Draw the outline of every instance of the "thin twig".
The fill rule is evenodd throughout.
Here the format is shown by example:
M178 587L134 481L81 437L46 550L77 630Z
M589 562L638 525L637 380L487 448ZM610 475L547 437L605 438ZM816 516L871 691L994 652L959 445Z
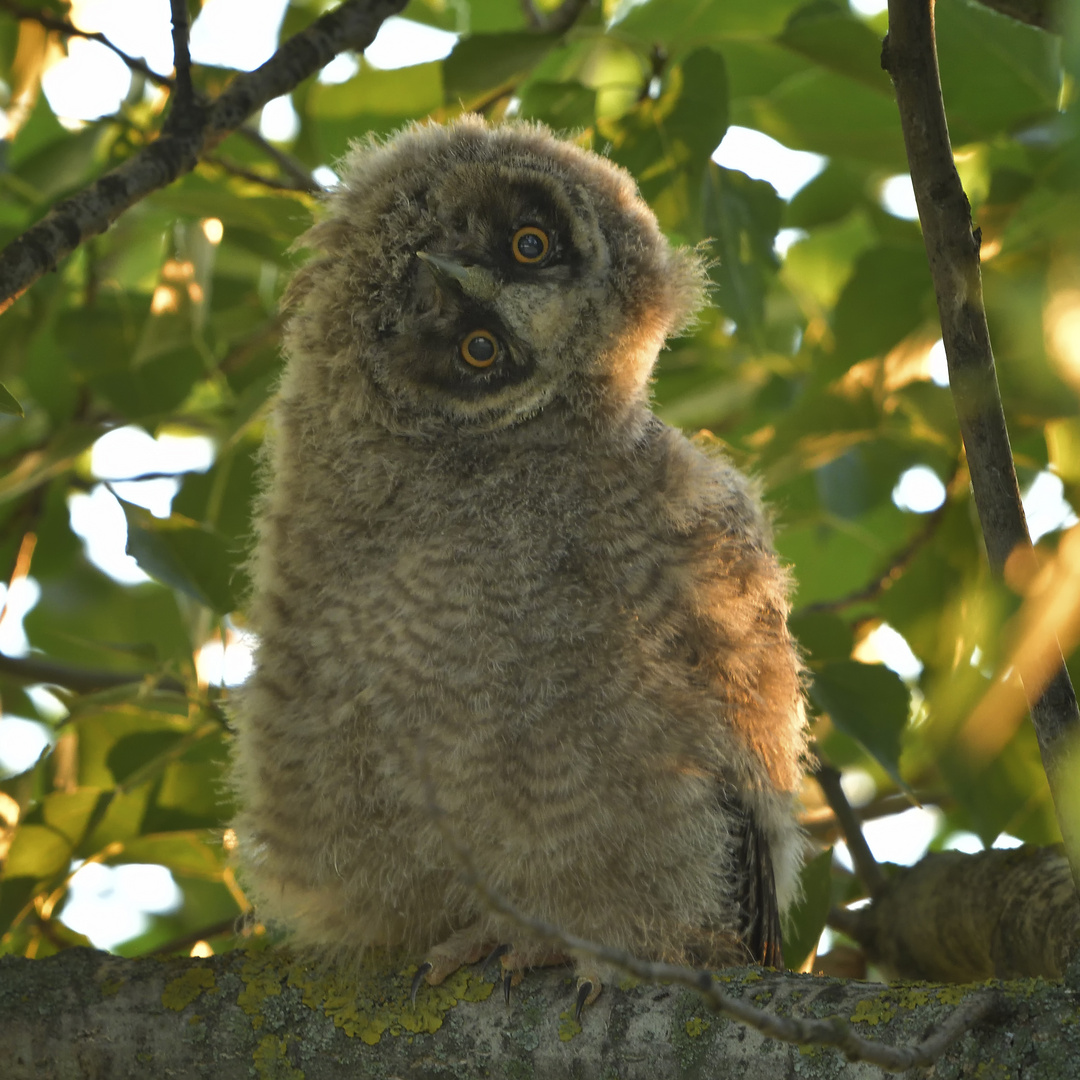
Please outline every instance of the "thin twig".
M882 66L889 72L895 87L906 151L939 311L953 397L990 566L995 575L1032 565L1034 554L1020 497L998 385L982 294L979 250L982 233L972 228L970 207L955 167L942 99L931 0L889 0L889 31L882 50ZM1049 685L1040 685L1030 672L1020 671L1074 882L1080 892L1080 708L1059 648Z
M925 545L933 538L947 513L961 483L966 483L966 477L958 464L946 484L946 497L942 504L927 517L922 526L902 549L891 558L887 566L863 587L836 599L816 602L801 609L798 614L821 613L835 613L856 605L873 601L890 589L903 575Z
M34 22L46 29L58 32L69 37L77 37L97 42L103 45L116 55L132 70L157 85L172 87L173 80L154 71L142 59L133 57L122 50L100 32L92 32L83 30L68 21L44 11L28 7L13 0L0 0L0 11L5 11L17 18Z
M244 138L259 149L277 163L282 171L293 177L298 189L307 190L313 193L320 193L323 189L304 166L293 157L263 137L257 129L246 124L238 128L236 134Z
M779 1016L721 992L710 971L640 959L625 951L581 938L551 923L526 915L488 884L477 872L469 852L460 845L435 797L421 751L419 762L424 785L426 808L441 837L454 856L464 883L475 890L490 908L538 938L558 943L566 952L584 954L647 981L667 980L698 992L712 1011L736 1020L774 1039L802 1046L814 1045L836 1047L850 1060L870 1062L891 1073L931 1065L947 1047L977 1023L1003 1008L1004 1000L997 992L983 991L968 997L933 1033L914 1046L895 1047L860 1037L841 1016L822 1019Z
M822 760L819 755L818 764L813 774L834 814L850 853L858 877L869 895L873 896L887 880L871 851L862 830L860 817L851 805L842 788L840 771L830 764Z
M165 131L184 130L201 125L202 119L201 109L198 103L191 76L191 62L188 37L189 32L187 0L170 0L175 79L169 113L165 127Z
M858 816L863 823L901 813L915 805L922 807L948 807L955 801L943 791L929 794L919 794L917 804L907 794L899 793L888 794L858 809ZM799 824L814 839L824 842L837 835L843 837L843 830L832 806L827 805L802 812L799 816Z
M274 56L255 71L238 75L218 97L208 104L200 127L191 131L163 131L159 138L75 195L56 205L49 213L0 252L0 313L21 292L92 236L100 234L129 207L193 169L198 161L263 105L289 91L326 64L342 49L362 49L371 43L385 19L403 9L407 0L346 0L284 43Z
M217 155L209 154L202 158L202 163L215 165L231 175L256 183L276 191L286 191L310 194L321 192L322 188L318 186L301 185L290 181L274 179L263 175Z

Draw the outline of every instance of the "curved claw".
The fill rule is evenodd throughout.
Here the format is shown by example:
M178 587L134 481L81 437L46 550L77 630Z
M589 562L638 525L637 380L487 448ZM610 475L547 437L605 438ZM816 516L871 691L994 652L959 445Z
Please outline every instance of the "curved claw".
M425 961L420 964L411 984L410 1001L414 1006L418 991L426 975L433 970L433 965L430 961Z
M508 944L500 944L493 949L488 955L484 961L480 969L480 976L483 977L491 963L512 951L512 946Z
M503 993L505 1004L509 1007L510 1002L513 973L508 971L504 974L503 983Z
M593 982L588 979L583 979L579 982L574 1012L574 1021L580 1022L583 1009L594 988Z

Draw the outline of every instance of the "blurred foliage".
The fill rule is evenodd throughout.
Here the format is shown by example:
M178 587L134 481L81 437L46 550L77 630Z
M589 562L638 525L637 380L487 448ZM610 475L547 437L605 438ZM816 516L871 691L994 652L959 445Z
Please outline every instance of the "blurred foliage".
M1 950L41 957L80 939L60 921L75 860L164 864L183 890L184 906L120 948L128 954L227 942L245 900L229 869L224 840L231 807L222 780L229 736L223 691L197 678L197 650L243 626L244 561L259 446L280 366L278 300L315 201L296 178L339 157L353 138L467 110L540 119L630 168L672 239L709 245L717 308L662 355L654 391L659 415L691 432L705 428L765 484L776 512L778 544L797 585L792 623L806 653L817 745L838 767L871 775L879 802L904 790L944 810L941 834L971 829L988 844L1002 831L1041 845L1058 837L1031 726L1006 728L992 757L973 755L964 721L1007 663L1018 598L988 576L948 389L930 381L929 350L940 333L918 225L883 209L881 184L907 169L891 87L877 60L886 17L859 18L840 0L654 0L634 5L592 5L564 36L531 33L516 0L413 0L405 15L461 35L447 59L384 72L364 63L343 83L305 82L291 93L300 130L275 151L233 134L194 173L143 201L35 286L0 319L0 573L35 578L42 596L24 623L34 659L62 665L49 679L9 664L0 670L2 709L49 726L53 744L29 771L0 780ZM940 63L959 167L981 231L988 312L1022 485L1049 466L1080 496L1080 103L1080 38L1047 35L963 0L937 0ZM0 87L15 136L0 145L0 244L10 241L55 203L138 150L161 128L165 95L137 79L118 114L71 128L60 124L38 88L45 56L63 41L0 13ZM209 472L184 474L167 520L125 502L129 550L154 582L122 585L95 567L70 525L69 498L95 486L88 450L104 431L125 425L212 438L217 454ZM828 157L824 170L787 202L769 184L709 160L731 123ZM821 858L809 863L787 958L797 965L816 939L830 901L858 896L858 888ZM922 463L948 484L946 504L926 516L898 509L891 496L900 475ZM906 683L866 652L867 634L884 620L906 638L923 668ZM328 4L292 0L281 36L301 30ZM25 685L49 681L64 713L43 711ZM231 73L198 68L197 84L216 93ZM821 797L808 781L810 810Z

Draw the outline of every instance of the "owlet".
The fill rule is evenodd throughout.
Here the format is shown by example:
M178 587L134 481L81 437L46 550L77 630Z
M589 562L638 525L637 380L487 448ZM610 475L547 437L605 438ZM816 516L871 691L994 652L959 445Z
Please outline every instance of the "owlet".
M253 559L252 621L259 637L255 672L238 698L234 779L242 808L236 821L245 880L263 919L288 929L297 944L348 957L376 945L405 945L431 983L498 947L507 981L529 966L568 959L496 914L465 884L431 805L489 886L522 910L579 936L648 957L709 967L749 961L781 966L779 914L794 894L801 846L793 805L805 745L800 659L786 628L788 587L755 486L720 456L700 449L649 411L649 377L666 337L685 327L703 300L705 270L695 252L670 247L626 171L531 124L492 126L470 116L445 126L414 126L385 143L355 147L305 244L321 253L298 272L287 295L286 368L276 410ZM588 960L580 960L579 1004L600 991Z

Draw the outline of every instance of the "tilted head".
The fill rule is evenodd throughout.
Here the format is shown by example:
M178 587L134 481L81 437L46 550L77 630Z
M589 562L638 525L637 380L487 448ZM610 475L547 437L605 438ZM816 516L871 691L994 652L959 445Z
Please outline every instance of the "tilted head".
M628 173L604 159L554 137L543 127L521 123L492 127L474 116L446 125L413 126L384 144L357 145L342 163L342 184L327 200L327 214L303 241L325 253L298 273L288 299L298 306L287 336L289 353L316 365L330 404L398 433L437 433L448 428L487 431L520 422L555 404L599 425L617 418L645 398L648 378L663 339L686 324L702 300L704 275L697 255L670 247Z

